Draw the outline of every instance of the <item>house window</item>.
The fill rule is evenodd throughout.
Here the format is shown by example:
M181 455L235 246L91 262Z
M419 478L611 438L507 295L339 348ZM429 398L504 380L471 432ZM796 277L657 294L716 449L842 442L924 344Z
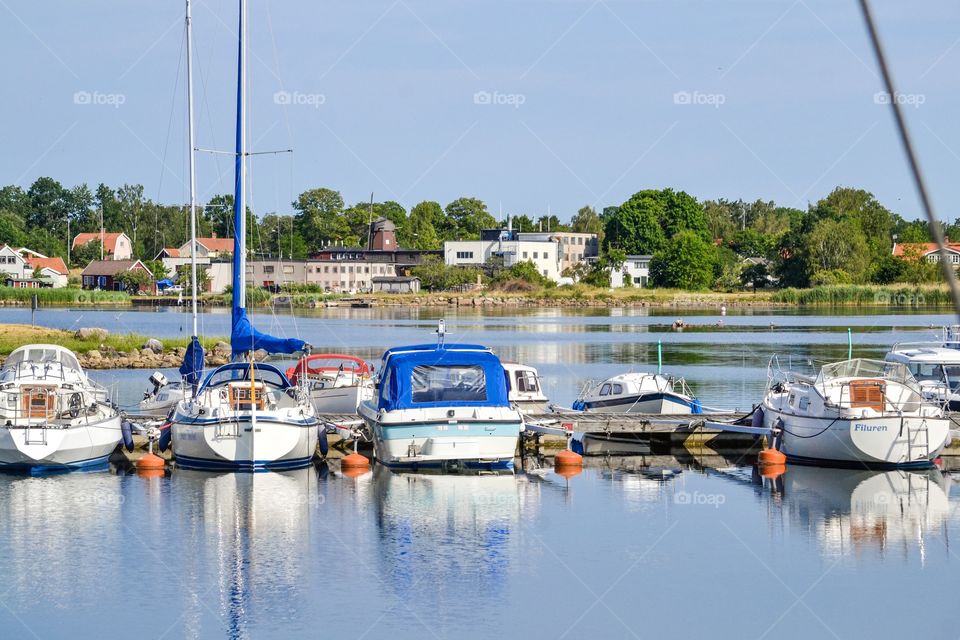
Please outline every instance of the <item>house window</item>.
M370 272L370 268L369 266L365 266L364 269L364 273L369 274Z
M267 273L272 274L274 271L274 266L272 265L265 265L263 269L263 270L265 274Z
M538 252L533 252L533 259L538 259L539 257Z
M952 257L952 261L955 265L956 264L959 262L960 262L960 255L957 254L953 254Z
M286 274L292 274L294 273L294 269L293 265L284 265L283 268L283 273Z
M579 245L583 245L583 239L582 237L578 237L577 240L577 244Z
M528 255L528 254L525 250L522 254L523 259L527 259Z
M457 259L473 259L474 255L473 251L457 251L456 254Z

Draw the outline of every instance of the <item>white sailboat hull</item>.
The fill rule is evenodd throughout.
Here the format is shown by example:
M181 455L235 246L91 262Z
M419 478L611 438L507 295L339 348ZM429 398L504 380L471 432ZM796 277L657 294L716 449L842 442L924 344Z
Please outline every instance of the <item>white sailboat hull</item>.
M51 427L33 426L28 429L22 426L0 427L0 469L50 470L78 468L105 464L122 439L120 415L115 415L98 422L64 427Z
M927 416L901 417L893 416L850 418L838 417L817 417L799 416L778 410L764 403L764 421L767 428L779 426L778 420L782 421L783 435L781 450L789 459L798 462L830 462L844 464L861 464L883 466L927 466L942 451L949 435L949 419Z
M355 414L362 401L372 399L373 395L372 385L367 384L336 387L322 388L318 385L311 389L309 393L309 399L317 413L342 414Z
M177 465L185 468L254 471L272 469L290 469L309 466L316 450L318 438L318 424L314 418L296 419L291 416L277 416L266 413L258 413L255 418L247 414L223 420L203 420L176 414L171 426L172 443Z

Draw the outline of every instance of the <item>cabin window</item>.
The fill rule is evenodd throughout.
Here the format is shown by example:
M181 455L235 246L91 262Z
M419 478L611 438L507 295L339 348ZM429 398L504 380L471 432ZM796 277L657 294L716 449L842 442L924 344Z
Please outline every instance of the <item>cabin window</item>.
M532 372L526 371L517 371L516 376L517 383L516 390L520 392L538 392L539 390L536 376Z
M804 396L800 398L799 405L799 409L803 411L806 411L808 407L809 402L809 398L805 396Z
M416 403L449 402L485 402L487 397L484 370L482 366L472 365L422 365L414 368L411 378L412 400Z
M795 394L791 393L789 396L788 404L792 407L795 406L795 402L796 398Z
M610 395L611 391L611 385L607 383L605 383L601 388L600 392L600 396L606 396Z
M613 384L612 387L612 394L615 395L619 395L623 393L623 388L621 384Z

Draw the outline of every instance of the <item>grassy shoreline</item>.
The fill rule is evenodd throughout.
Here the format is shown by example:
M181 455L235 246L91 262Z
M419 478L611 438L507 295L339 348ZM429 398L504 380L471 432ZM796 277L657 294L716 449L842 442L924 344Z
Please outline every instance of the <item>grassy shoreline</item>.
M132 333L124 334L108 334L103 340L99 337L79 338L74 331L17 324L0 324L0 357L5 357L15 349L26 344L37 343L57 344L79 354L101 349L127 353L139 351L150 337ZM158 340L163 344L164 353L180 348L185 348L189 342L189 338L166 338ZM216 343L226 339L222 337L200 339L206 351L211 351Z
M951 305L949 290L943 285L839 285L797 289L722 292L661 289L602 289L579 284L571 286L535 289L528 291L503 291L487 289L478 291L405 294L372 293L351 295L345 294L297 293L264 294L249 302L249 306L267 306L309 308L363 302L375 305L462 306L503 305L555 307L566 306L643 306L685 308L700 308L712 306L831 307L935 307ZM32 293L38 293L40 306L90 306L171 304L174 300L169 297L140 296L132 297L122 292L98 292L75 289L45 289L35 290L0 287L0 304L29 305ZM231 302L226 295L204 295L202 299L203 306L228 306Z

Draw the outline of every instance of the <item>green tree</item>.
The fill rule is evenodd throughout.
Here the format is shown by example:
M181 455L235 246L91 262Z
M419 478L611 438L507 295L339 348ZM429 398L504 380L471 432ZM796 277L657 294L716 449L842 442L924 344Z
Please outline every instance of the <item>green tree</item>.
M448 204L445 209L446 216L444 226L440 233L446 239L479 239L481 230L497 228L496 220L488 212L485 203L476 198L468 197L461 197Z
M441 248L442 244L438 231L438 226L443 224L444 212L439 203L431 201L423 201L414 206L411 210L408 220L409 230L412 240L412 246L417 249L426 250L433 250Z
M811 273L840 270L847 272L853 281L862 281L870 264L867 242L862 232L854 222L849 220L840 221L826 218L818 222L806 237L805 248L808 262Z
M292 205L298 212L295 217L297 229L304 239L308 249L312 251L345 239L349 236L351 231L343 215L343 199L339 192L325 188L317 188L303 192Z
M708 288L714 280L714 265L716 261L716 248L695 231L687 230L679 233L671 238L663 249L654 254L650 266L651 278L656 286L694 290L700 290Z
M184 287L184 290L187 295L192 295L191 290L191 264L186 264L177 266L175 282ZM209 290L210 276L205 267L201 265L197 265L197 284L198 294L201 294Z
M132 295L147 289L152 281L151 275L146 271L142 269L132 269L123 272L116 277L116 281L124 286L126 291Z
M167 278L169 274L167 268L161 260L148 260L143 263L151 272L155 281Z
M741 282L744 287L751 287L755 290L765 288L769 281L769 271L767 265L763 263L756 263L748 266L743 269L740 274Z
M99 240L93 240L78 247L72 251L71 256L72 262L74 266L86 266L92 261L101 259L101 244Z
M574 215L571 221L571 231L579 233L587 233L596 234L602 243L603 239L604 229L603 223L600 218L595 209L590 206L584 206Z
M605 221L605 245L621 248L630 254L652 254L664 247L666 240L684 231L691 231L707 241L712 239L703 207L695 198L682 191L676 192L669 188L661 190L644 190L635 194Z

